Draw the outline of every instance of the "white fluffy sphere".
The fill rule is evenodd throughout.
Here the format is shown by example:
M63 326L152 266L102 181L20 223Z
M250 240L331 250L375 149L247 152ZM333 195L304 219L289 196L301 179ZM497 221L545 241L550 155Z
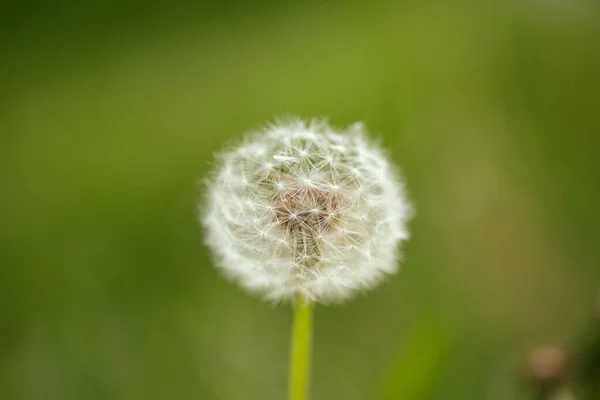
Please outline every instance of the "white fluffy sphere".
M226 274L248 290L261 293L270 300L285 300L300 295L311 301L328 302L347 299L357 292L374 286L385 276L397 270L399 243L409 237L405 224L411 213L411 207L405 196L400 176L380 148L366 140L362 124L355 124L344 131L336 132L323 121L294 120L269 126L266 131L249 134L242 145L219 156L219 166L208 182L207 202L201 208L202 222L207 232L207 243L217 256L217 264Z

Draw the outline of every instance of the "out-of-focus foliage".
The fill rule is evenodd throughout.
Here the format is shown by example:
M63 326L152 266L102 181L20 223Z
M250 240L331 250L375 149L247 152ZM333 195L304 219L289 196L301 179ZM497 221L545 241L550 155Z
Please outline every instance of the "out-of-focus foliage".
M382 385L383 391L381 399L400 399L409 398L413 399L426 398L439 371L442 366L446 349L449 347L450 337L449 333L438 327L417 326L409 335L409 340L402 346L393 366Z
M307 2L74 2L5 3L0 14L0 395L3 399L281 399L285 395L290 307L273 307L243 293L216 273L196 222L197 180L207 172L214 153L245 131L277 115L326 116L337 126L361 120L379 136L403 170L418 210L401 273L380 288L339 308L316 308L313 399L368 399L410 393L420 399L489 399L528 398L518 373L520 356L534 344L557 343L580 349L578 340L588 329L594 301L600 286L600 249L597 245L599 180L600 11L596 2L583 0L484 2Z

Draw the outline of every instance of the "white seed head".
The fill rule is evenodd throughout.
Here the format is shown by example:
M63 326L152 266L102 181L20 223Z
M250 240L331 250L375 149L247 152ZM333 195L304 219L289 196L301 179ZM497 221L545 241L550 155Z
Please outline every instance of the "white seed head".
M288 300L299 294L312 301L335 302L347 299L357 292L375 286L382 278L397 271L398 243L409 238L405 223L411 215L411 207L405 196L398 172L389 162L380 148L366 140L362 124L355 124L341 132L334 131L326 122L317 120L304 121L300 119L271 125L264 132L249 134L244 144L219 156L219 168L208 182L207 202L201 211L203 224L207 232L207 242L217 257L217 264L226 274L248 290L261 293L270 300Z

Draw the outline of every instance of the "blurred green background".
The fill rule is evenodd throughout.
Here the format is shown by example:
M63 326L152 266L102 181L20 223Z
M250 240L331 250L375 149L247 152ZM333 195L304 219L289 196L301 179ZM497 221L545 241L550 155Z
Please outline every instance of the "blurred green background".
M529 399L532 391L522 378L522 356L539 344L559 344L579 352L590 333L600 281L598 234L600 223L600 7L594 0L448 1L291 2L269 1L33 1L3 2L0 18L0 399L282 399L286 396L290 306L272 306L230 284L213 267L196 220L197 182L209 171L214 151L278 115L325 116L340 127L362 119L375 138L379 136L403 170L419 215L411 222L412 239L406 247L402 272L372 292L339 307L316 308L312 399Z

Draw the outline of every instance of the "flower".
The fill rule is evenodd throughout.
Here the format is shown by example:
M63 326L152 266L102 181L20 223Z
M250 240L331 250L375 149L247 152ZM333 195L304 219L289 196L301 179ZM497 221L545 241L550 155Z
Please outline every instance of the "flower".
M397 170L389 162L382 149L367 140L362 123L357 123L338 133L323 120L295 120L270 124L264 131L248 134L243 144L219 156L218 168L208 182L207 200L201 213L208 246L215 252L217 265L228 276L250 291L262 293L269 300L287 300L299 295L312 302L339 302L379 283L385 276L397 272L398 244L409 237L406 224L411 214L411 207L404 194L404 187Z

